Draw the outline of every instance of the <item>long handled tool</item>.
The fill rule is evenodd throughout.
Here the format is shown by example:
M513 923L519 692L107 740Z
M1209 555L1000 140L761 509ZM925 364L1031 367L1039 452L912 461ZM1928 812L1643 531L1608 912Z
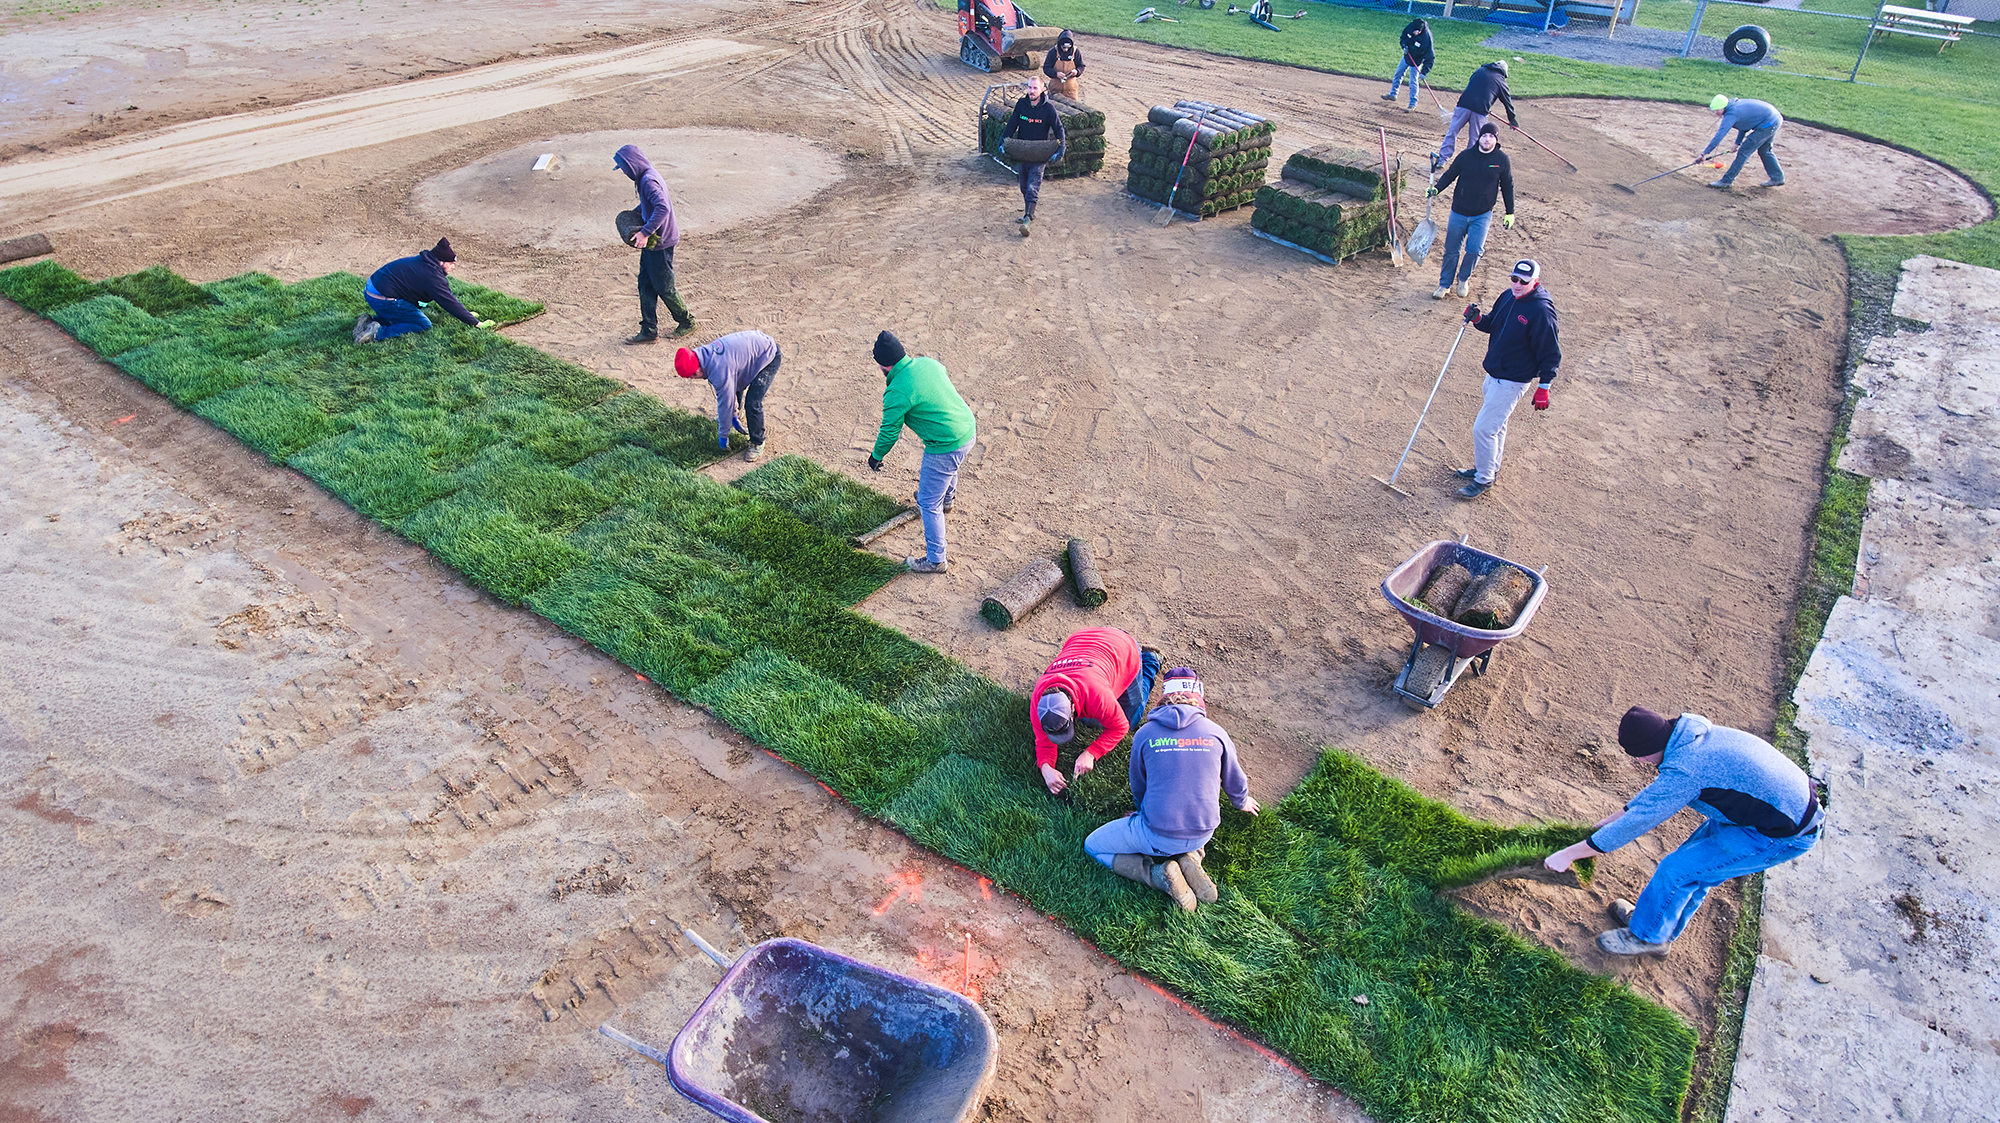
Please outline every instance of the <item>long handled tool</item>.
M1629 194L1637 194L1636 188L1659 179L1702 164L1708 161L1708 157L1704 156L1690 163L1659 174L1629 186L1622 184L1612 184L1616 188ZM1720 168L1724 165L1719 161L1714 161L1711 166ZM1736 152L1732 149L1731 156Z
M1378 127L1381 149L1384 189L1388 212L1388 241L1392 267L1400 267L1405 263L1400 231L1397 221L1393 185L1393 174L1389 165L1386 144L1386 130Z
M1510 128L1518 132L1544 151L1569 167L1572 172L1576 172L1580 170L1577 166L1539 141L1517 125L1510 124Z
M1442 120L1448 122L1452 113L1443 106L1434 88L1430 86L1419 69L1418 79L1430 94Z
M1466 330L1470 325L1470 321L1464 321L1441 369L1430 394L1391 477L1385 480L1378 476L1370 477L1406 497L1410 497L1410 493L1396 486L1395 482L1422 426L1440 386Z
M1190 136L1189 143L1172 187L1161 210L1154 223L1162 228L1170 225L1174 209L1173 202L1196 141L1199 136L1200 126L1209 110L1202 110L1195 120Z

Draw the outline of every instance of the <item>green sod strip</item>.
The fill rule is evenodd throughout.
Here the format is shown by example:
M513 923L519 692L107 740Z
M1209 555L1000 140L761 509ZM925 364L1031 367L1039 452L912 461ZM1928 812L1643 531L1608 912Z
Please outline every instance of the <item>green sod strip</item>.
M121 297L153 316L165 316L173 313L216 303L216 298L162 266L156 265L143 271L103 281L99 286L102 291Z
M932 650L845 608L882 585L897 568L786 509L846 530L896 505L828 472L792 465L738 489L688 470L716 457L712 423L449 320L427 333L360 348L348 341L359 278L334 276L287 287L252 275L207 287L217 302L154 318L118 297L96 293L60 306L76 332L113 347L160 332L119 357L127 369L425 547L497 597L522 603L796 762L859 807L1018 892L1122 960L1289 1054L1309 1072L1349 1091L1382 1123L1428 1120L1673 1120L1687 1082L1695 1037L1674 1015L1454 907L1438 891L1582 836L1580 827L1505 829L1479 824L1332 751L1297 791L1255 818L1229 810L1209 851L1224 897L1193 915L1175 912L1158 893L1112 876L1080 850L1090 830L1130 808L1120 757L1074 784L1072 800L1050 799L1035 774L1025 700ZM0 271L0 289L52 300L73 289L58 272Z
M91 299L103 293L98 287L51 259L45 259L32 264L0 271L0 293L31 312L44 316L69 304Z
M50 313L49 318L99 354L110 357L139 346L155 342L172 334L174 330L163 321L152 316L120 297L107 294L61 307Z
M786 454L736 479L733 486L764 498L787 510L805 522L839 537L850 538L868 532L909 508L838 473L828 471L807 458Z

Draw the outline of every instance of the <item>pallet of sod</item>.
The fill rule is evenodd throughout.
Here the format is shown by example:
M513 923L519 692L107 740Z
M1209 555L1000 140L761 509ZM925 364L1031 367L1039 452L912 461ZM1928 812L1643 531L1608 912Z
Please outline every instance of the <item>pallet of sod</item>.
M1262 186L1256 193L1252 228L1268 236L1336 262L1387 243L1389 211L1379 159L1361 150L1326 144L1303 150L1288 159L1277 182ZM1397 170L1394 186L1399 195L1404 189L1404 172Z
M1046 164L1044 178L1066 178L1092 174L1101 169L1105 150L1105 116L1102 112L1059 95L1047 94L1047 98L1056 109L1063 122L1066 141L1064 159ZM980 151L990 155L999 155L1000 140L1015 103L1003 98L989 101L980 120Z
M1127 188L1134 196L1165 204L1169 190L1174 191L1173 207L1206 218L1251 203L1266 176L1276 124L1262 117L1204 102L1183 100L1172 106L1152 106L1147 121L1134 127L1128 163Z

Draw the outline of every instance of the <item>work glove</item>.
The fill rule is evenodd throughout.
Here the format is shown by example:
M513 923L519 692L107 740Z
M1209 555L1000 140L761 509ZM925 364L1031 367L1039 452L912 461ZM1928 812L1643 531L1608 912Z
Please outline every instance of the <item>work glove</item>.
M727 452L729 446L729 439L726 435L718 438L718 450Z
M875 457L871 455L868 459L868 466L873 471L880 472L883 467L883 461L879 458Z
M1507 229L1511 229L1515 227L1516 216L1512 214L1507 214L1503 216L1503 227Z
M1438 196L1442 190L1434 185L1427 190L1426 195L1427 198L1432 198Z
M1509 124L1511 128L1519 129L1518 117L1510 114L1509 119Z
M1547 386L1538 386L1533 395L1533 408L1538 411L1548 410L1550 403L1550 394Z
M1060 147L1050 158L1049 163L1060 163L1066 153L1066 145Z
M477 322L476 327L482 329L493 329L496 325L496 321L489 319L484 319Z
M740 418L732 418L732 429L734 432L743 433L747 436L747 430L743 425Z
M1476 304L1467 304L1463 312L1464 320L1468 323L1474 323L1480 318L1481 312Z

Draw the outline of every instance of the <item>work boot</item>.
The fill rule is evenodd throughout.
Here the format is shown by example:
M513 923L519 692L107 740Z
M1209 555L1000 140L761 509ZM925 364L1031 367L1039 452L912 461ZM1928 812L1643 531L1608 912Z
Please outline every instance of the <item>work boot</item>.
M1719 180L1707 184L1708 187L1716 189L1727 190L1732 187L1732 182L1725 180Z
M924 574L940 574L947 572L947 563L943 561L933 562L924 557L911 557L905 559L905 566L909 572Z
M1667 943L1648 943L1633 936L1628 928L1621 928L1601 933L1595 941L1602 950L1611 954L1623 956L1655 955L1664 956L1671 945Z
M1441 285L1433 292L1433 300L1441 300L1451 295L1451 285Z
M1780 187L1785 186L1785 181L1781 180L1768 179L1758 185L1767 188Z
M676 330L669 334L669 338L681 338L693 333L696 329L696 324L694 320L690 320L685 323L679 325Z
M355 344L364 344L378 341L381 324L377 321L370 319L358 329L354 339Z
M745 450L743 460L753 462L759 460L763 454L763 445L760 443L753 443Z
M1202 847L1180 855L1173 860L1178 866L1183 879L1190 887L1200 903L1214 903L1219 895L1216 885L1206 873L1201 864L1206 852Z
M1031 235L1033 220L1033 215L1025 215L1020 221L1020 233L1021 237L1026 238Z
M1113 856L1112 871L1119 876L1142 883L1166 893L1184 910L1193 911L1197 904L1197 898L1182 876L1178 865L1173 859L1157 860L1140 854L1121 854Z
M1617 898L1610 903L1609 910L1612 916L1622 924L1628 925L1635 910L1634 902L1621 898Z
M1481 483L1475 479L1460 489L1455 493L1459 498L1467 500L1476 499L1492 488L1493 483Z
M1455 290L1458 296L1462 298L1469 298L1469 280L1461 279L1456 283Z
M371 316L367 313L362 313L356 320L352 330L352 336L355 343L361 342L361 336L366 326L371 321Z
M1387 101L1394 101L1396 97L1396 91L1393 90L1388 93L1381 95L1381 99Z
M658 339L657 334L641 331L623 341L628 345L640 345L657 343Z
M1476 468L1463 468L1454 471L1453 475L1457 478L1467 480L1475 480L1477 475Z

